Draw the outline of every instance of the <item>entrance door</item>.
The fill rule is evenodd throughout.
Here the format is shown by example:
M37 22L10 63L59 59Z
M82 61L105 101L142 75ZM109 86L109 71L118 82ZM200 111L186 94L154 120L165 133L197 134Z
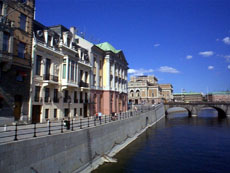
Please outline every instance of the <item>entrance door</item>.
M32 123L39 123L40 121L41 106L42 105L33 105L32 110Z
M20 119L21 112L22 100L22 96L20 95L15 95L15 98L14 107L15 105L14 110L14 117L16 121Z
M84 104L84 117L87 117L87 104Z

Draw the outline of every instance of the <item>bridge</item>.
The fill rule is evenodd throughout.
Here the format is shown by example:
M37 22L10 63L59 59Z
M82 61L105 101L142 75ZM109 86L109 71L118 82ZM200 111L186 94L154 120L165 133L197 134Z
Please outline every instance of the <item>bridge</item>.
M168 109L171 108L176 107L180 107L186 109L188 111L188 115L191 116L197 116L199 111L204 108L211 108L215 109L218 113L218 117L222 118L225 117L229 117L230 119L230 102L194 102L190 103L176 102L169 102L164 104L166 116L168 113Z

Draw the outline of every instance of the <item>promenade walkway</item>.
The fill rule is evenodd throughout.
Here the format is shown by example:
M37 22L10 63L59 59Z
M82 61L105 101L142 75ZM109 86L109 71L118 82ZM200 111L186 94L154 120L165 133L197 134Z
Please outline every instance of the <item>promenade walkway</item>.
M111 123L114 121L121 121L125 119L140 115L141 113L146 112L158 107L160 105L155 105L157 106L139 106L137 110L128 110L130 111L120 113L115 116L109 115L103 115L99 121L99 118L94 117L80 118L75 118L66 123L65 121L59 121L53 122L49 121L46 123L31 124L25 125L20 125L16 123L15 125L7 126L0 126L0 144L4 143L15 142L22 140L23 140L51 135L59 134L63 133L67 133L75 131L79 131L83 129L90 128L97 126L102 125L109 123Z

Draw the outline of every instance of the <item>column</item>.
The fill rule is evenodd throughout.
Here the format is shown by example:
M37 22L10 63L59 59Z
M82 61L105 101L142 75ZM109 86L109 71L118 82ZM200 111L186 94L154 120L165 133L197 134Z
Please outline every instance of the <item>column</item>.
M109 55L106 55L105 59L106 63L105 61L106 65L105 63L106 69L107 70L103 73L106 74L105 83L105 89L108 90L110 89L110 59Z
M69 80L69 57L67 55L66 60L66 79L68 83Z
M100 84L100 79L99 81L100 73L99 75L100 67L100 58L98 57L96 57L96 88L99 88ZM102 67L101 66L101 68L102 68Z
M112 88L115 92L115 65L116 61L114 61L112 68L113 81L113 85Z

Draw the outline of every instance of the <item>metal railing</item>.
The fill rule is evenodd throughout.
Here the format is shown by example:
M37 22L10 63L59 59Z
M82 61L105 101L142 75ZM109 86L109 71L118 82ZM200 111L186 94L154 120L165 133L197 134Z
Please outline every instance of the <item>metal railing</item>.
M136 116L140 116L141 114L152 110L157 109L157 107L149 106L142 106L130 111L118 113L119 114L104 115L100 117L96 116L83 118L77 118L75 117L71 119L63 120L55 122L52 122L48 120L46 123L39 123L23 125L21 124L15 123L15 125L4 126L0 126L0 144L5 143L22 140L45 136L49 136L49 135L65 133L73 131L78 131L82 129L89 128L102 125L116 121L120 121L131 118Z

